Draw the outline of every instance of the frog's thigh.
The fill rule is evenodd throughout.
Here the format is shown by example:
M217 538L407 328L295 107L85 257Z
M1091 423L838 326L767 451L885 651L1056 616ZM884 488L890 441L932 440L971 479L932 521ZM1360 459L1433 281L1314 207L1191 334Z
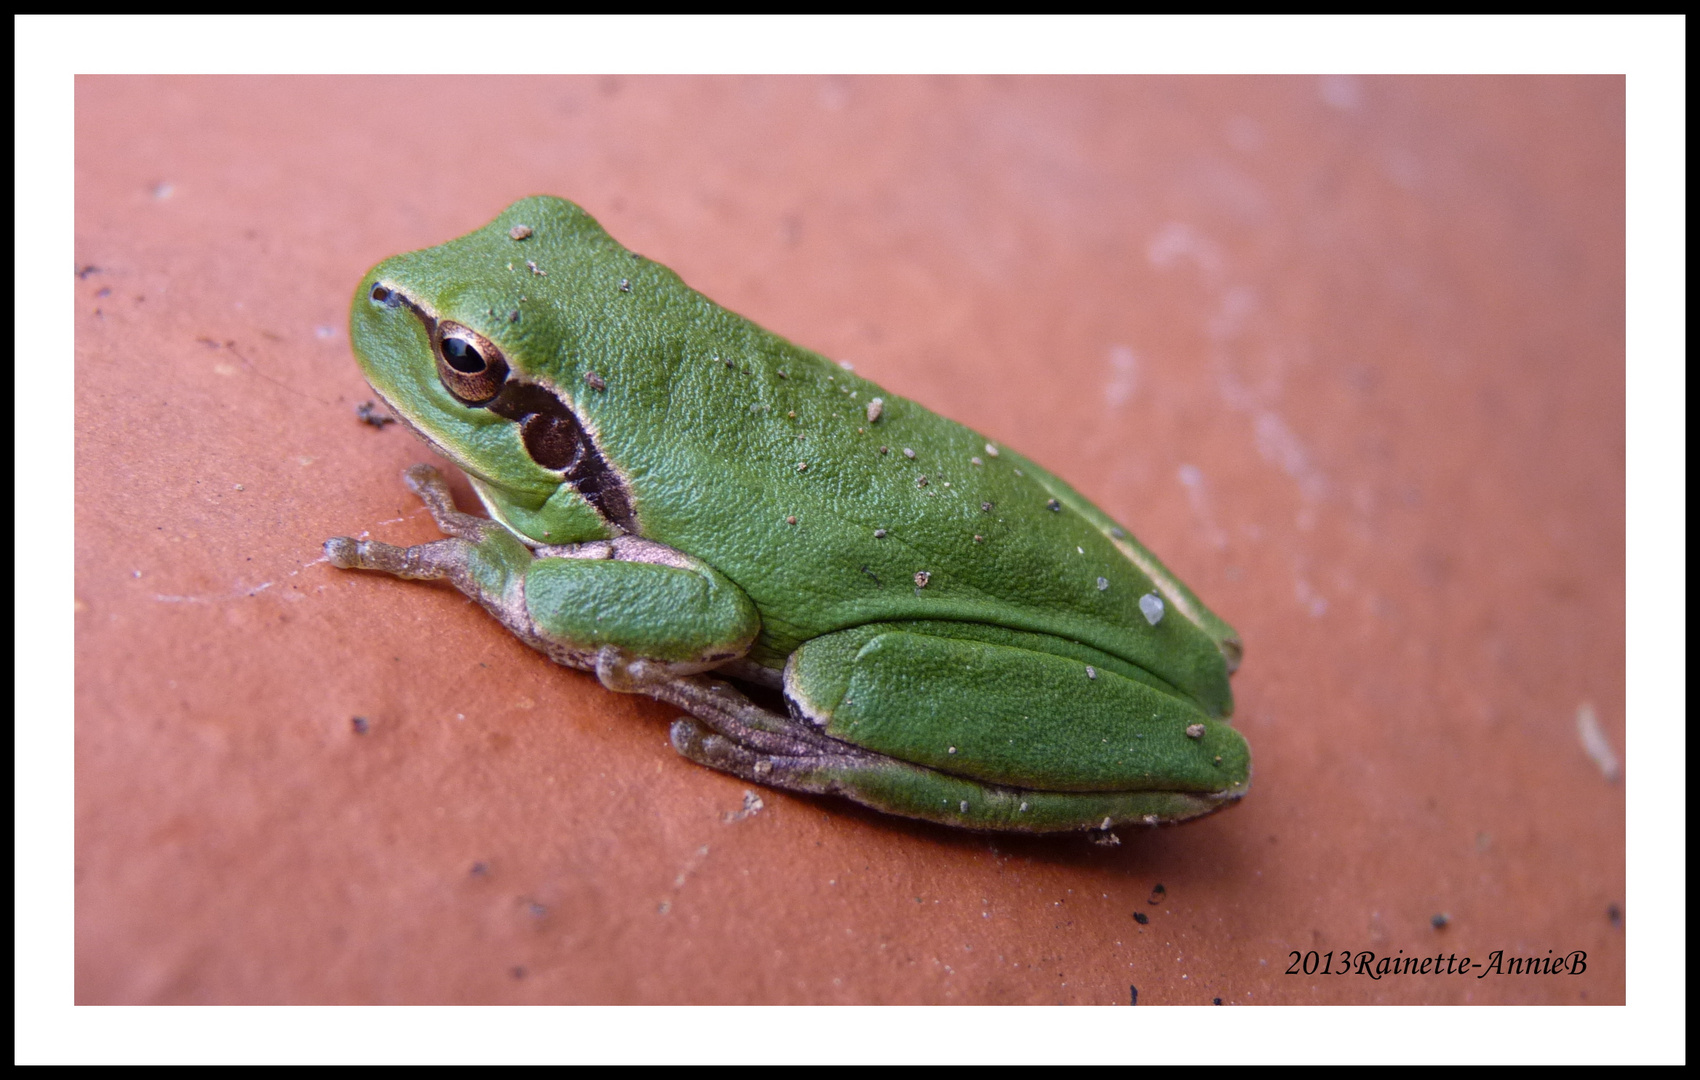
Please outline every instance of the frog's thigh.
M908 630L898 624L849 630L805 643L786 669L786 692L794 706L835 738L882 755L973 781L1038 792L1190 793L1231 797L1242 794L1249 775L1249 748L1236 731L1186 699L1069 656L951 636L936 629Z
M526 608L539 631L548 639L577 651L598 651L610 646L629 655L684 664L711 666L742 655L759 630L759 615L743 591L712 568L701 564L685 567L648 562L601 559L543 557L530 564L524 586Z

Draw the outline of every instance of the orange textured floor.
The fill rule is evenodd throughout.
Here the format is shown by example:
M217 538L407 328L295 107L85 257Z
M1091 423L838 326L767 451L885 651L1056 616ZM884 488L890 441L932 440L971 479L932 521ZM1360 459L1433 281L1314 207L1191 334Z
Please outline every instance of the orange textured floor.
M1620 1003L1624 1001L1624 527L1624 84L1621 78L99 78L76 85L76 999L79 1003L1126 1003L1391 1003ZM362 533L404 544L437 536L398 474L431 454L405 430L360 424L354 409L370 397L350 355L345 317L354 285L379 258L461 235L530 193L562 194L716 300L1038 460L1126 523L1244 635L1236 717L1255 754L1253 793L1229 811L1174 829L1123 831L1121 846L965 834L763 789L759 812L739 816L749 785L682 761L667 745L673 711L549 664L452 591L333 570L319 555L325 537ZM1471 958L1468 974L1309 973L1346 955ZM1510 960L1580 951L1584 974L1510 975Z

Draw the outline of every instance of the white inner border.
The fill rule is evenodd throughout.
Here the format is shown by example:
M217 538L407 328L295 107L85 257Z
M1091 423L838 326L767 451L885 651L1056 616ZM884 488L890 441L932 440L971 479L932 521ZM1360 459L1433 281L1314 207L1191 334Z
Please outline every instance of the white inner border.
M30 378L15 382L15 1017L17 1062L981 1062L1678 1062L1684 1059L1685 855L1685 20L1681 17L691 17L389 17L19 17L15 19L15 358L61 356L66 364L14 364ZM1024 1010L1019 1018L992 1009L748 1009L134 1008L73 1006L72 581L43 573L38 560L73 518L73 431L63 412L37 403L71 401L74 291L66 287L73 230L73 75L79 73L416 73L426 58L460 73L866 72L1223 73L1626 73L1628 212L1628 691L1628 1006L1624 1008L1286 1009Z

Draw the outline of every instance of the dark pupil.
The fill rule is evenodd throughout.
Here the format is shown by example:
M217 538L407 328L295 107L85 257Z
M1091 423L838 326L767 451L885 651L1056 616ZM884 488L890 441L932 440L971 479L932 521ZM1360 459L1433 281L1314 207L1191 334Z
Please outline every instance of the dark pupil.
M448 338L443 341L443 350L447 363L457 371L466 374L478 374L486 368L486 362L476 348L460 338Z

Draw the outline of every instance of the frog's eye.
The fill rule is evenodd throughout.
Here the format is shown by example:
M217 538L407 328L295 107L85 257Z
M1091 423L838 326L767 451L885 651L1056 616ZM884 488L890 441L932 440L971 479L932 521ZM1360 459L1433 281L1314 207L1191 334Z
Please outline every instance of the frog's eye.
M457 323L441 321L432 337L439 377L444 386L459 401L470 406L483 406L495 399L500 392L508 375L508 365L500 350L486 338Z

